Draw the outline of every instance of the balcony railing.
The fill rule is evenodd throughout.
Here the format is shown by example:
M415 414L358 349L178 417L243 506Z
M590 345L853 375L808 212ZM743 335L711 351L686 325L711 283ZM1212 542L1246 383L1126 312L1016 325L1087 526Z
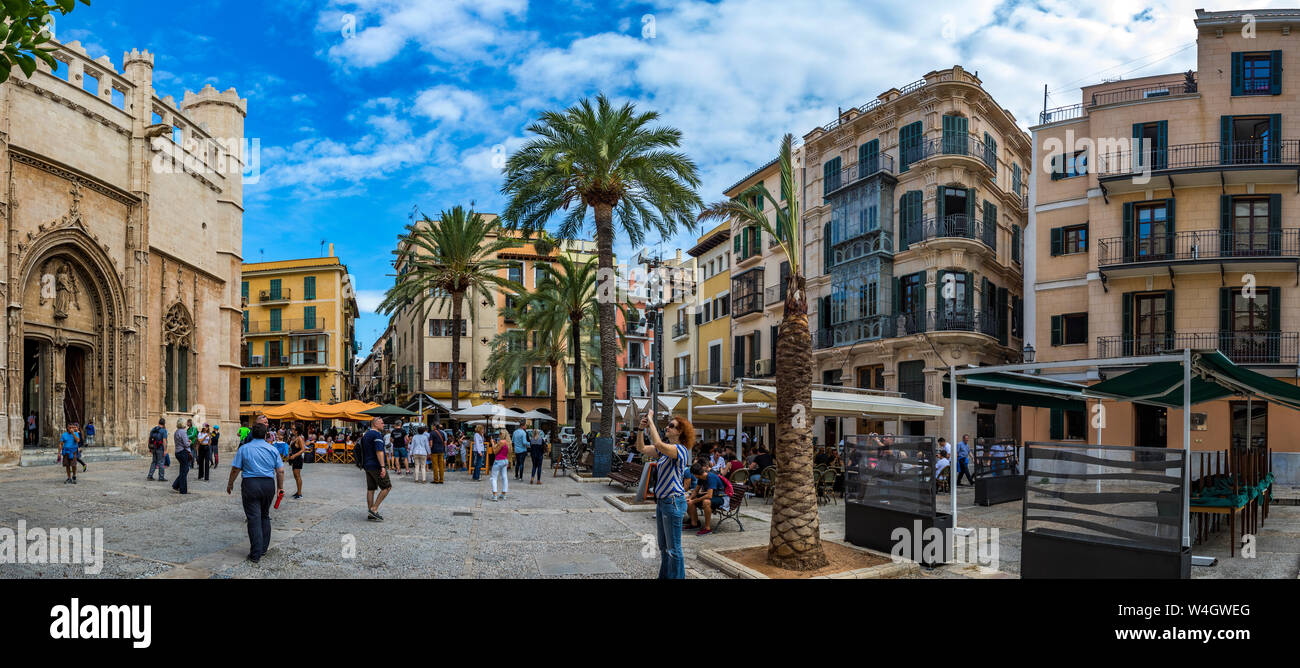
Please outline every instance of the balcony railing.
M1066 120L1070 120L1083 117L1084 113L1084 106L1080 103L1077 104L1064 106L1045 110L1040 113L1040 124L1047 124Z
M784 302L787 295L788 283L783 281L780 284L767 287L764 291L764 303L769 306L780 302Z
M1199 230L1176 232L1172 235L1143 238L1125 237L1111 237L1098 240L1098 266L1103 267L1150 262L1203 260L1218 261L1235 258L1300 257L1300 228L1251 232L1224 232L1217 230Z
M991 146L986 146L984 142L968 134L964 135L954 135L950 134L924 140L915 145L902 148L903 162L911 165L931 157L942 155L965 155L981 160L992 169L996 169L996 156Z
M1186 349L1217 349L1236 364L1277 364L1294 365L1300 362L1300 332L1159 332L1145 335L1098 337L1098 357L1109 358L1158 354Z
M672 324L671 335L674 338L678 338L687 335L689 332L689 320Z
M1197 82L1193 79L1175 83L1156 85L1133 86L1094 93L1086 105L1081 103L1040 111L1040 124L1045 124L1082 117L1087 109L1099 106L1142 99L1158 98L1197 92Z
M1222 166L1293 165L1300 164L1300 139L1277 139L1265 141L1206 142L1145 149L1114 151L1098 154L1096 164L1090 166L1100 177L1137 175L1149 171L1187 169Z
M891 174L895 173L894 157L886 153L881 153L862 161L853 164L829 176L823 186L825 196L829 195L836 191L881 172Z
M291 298L291 290L286 288L277 291L269 290L259 290L259 302L263 303L272 302L289 301Z
M319 366L328 365L328 351L320 350L316 351L303 351L290 353L286 355L274 356L270 359L262 355L246 355L241 359L242 367L247 368L277 368L307 366Z
M996 225L989 225L978 219L972 219L963 214L949 214L940 219L930 217L905 225L903 231L906 242L912 244L939 238L962 238L980 241L991 249L996 250L997 230Z
M732 306L731 310L733 318L738 318L753 313L761 312L763 308L763 293L755 291L751 293L732 297Z
M269 320L257 321L252 321L248 323L247 333L256 334L321 331L327 329L326 317L318 316L313 319L281 319L278 324Z
M933 323L933 331L963 331L980 333L997 338L999 324L996 314L985 311L945 309L929 311L929 321Z

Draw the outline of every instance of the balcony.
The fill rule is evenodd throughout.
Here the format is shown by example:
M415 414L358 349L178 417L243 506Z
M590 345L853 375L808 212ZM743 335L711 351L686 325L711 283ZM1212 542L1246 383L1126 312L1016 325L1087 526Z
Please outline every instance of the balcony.
M906 225L903 231L908 244L912 244L945 239L961 239L977 241L992 250L996 251L997 235L997 225L989 225L980 220L972 219L963 214L951 214L939 219L929 217Z
M674 340L687 336L689 333L690 320L686 320L673 324L671 331L671 335Z
M1185 81L1161 84L1134 86L1095 92L1087 103L1082 103L1055 108L1040 112L1040 124L1046 124L1083 117L1086 113L1094 108L1108 105L1147 99L1159 99L1197 93L1198 87L1194 78Z
M327 330L326 317L319 316L313 319L282 319L277 323L267 320L249 322L246 333L259 335L266 334L309 333L315 333Z
M783 281L779 284L765 288L764 293L764 304L768 307L778 304L784 303L787 295L788 287L788 283Z
M943 309L929 311L928 321L934 326L931 331L940 332L973 332L997 338L999 324L996 314L985 311L957 310Z
M258 296L258 301L263 304L276 303L286 303L291 300L291 289L281 289L279 290L260 290Z
M1110 237L1097 240L1098 266L1109 277L1149 274L1155 267L1176 269L1181 266L1217 263L1224 265L1225 271L1229 265L1250 265L1251 269L1263 270L1295 268L1300 261L1300 229L1294 228L1251 233L1223 232L1216 230L1195 230L1179 232L1169 235L1139 239L1131 237Z
M1300 362L1300 332L1201 332L1191 333L1159 332L1147 335L1098 337L1098 358L1111 358L1158 354L1181 351L1185 348L1208 350L1217 349L1236 364L1251 365L1282 365L1293 366Z
M893 155L879 154L871 158L851 165L829 176L823 185L824 197L829 198L841 190L877 174L896 175Z
M947 135L924 140L916 145L902 148L904 160L909 166L935 157L966 158L981 162L989 169L996 170L996 155L991 146L986 146L983 141L967 134L963 136Z
M725 386L730 384L732 380L732 372L734 368L723 365L716 369L706 370L672 376L665 379L665 391L671 391L682 390L691 386Z
M1295 183L1300 166L1300 139L1279 139L1270 141L1206 142L1136 150L1129 146L1124 150L1105 152L1098 150L1096 164L1088 167L1097 173L1099 184L1106 194L1113 194L1175 187L1240 185L1265 180L1269 183Z
M969 332L998 339L999 322L995 314L981 311L951 311L944 309L924 312L907 312L894 315L879 315L862 318L821 328L814 335L814 350L824 350L871 340L898 338L924 332L938 333L951 332Z
M763 293L755 291L747 294L732 296L731 314L733 319L739 319L752 314L761 313L763 309Z
M279 355L277 359L268 359L262 355L246 355L240 360L244 369L255 369L262 368L267 369L278 368L311 367L328 366L328 351L323 350L294 352L287 355Z

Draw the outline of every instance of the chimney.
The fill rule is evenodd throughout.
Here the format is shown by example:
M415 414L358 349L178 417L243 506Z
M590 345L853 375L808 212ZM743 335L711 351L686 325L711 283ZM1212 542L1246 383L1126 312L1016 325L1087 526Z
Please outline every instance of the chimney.
M333 242L329 242L329 257L334 257L334 246Z

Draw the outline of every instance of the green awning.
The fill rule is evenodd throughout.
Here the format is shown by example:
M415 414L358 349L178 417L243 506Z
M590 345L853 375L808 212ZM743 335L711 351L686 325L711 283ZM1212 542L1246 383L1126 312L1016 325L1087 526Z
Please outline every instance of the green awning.
M1300 409L1300 387L1248 370L1235 364L1218 351L1199 351L1192 354L1191 404L1195 405L1231 396L1250 394L1293 408ZM1151 364L1085 388L1085 396L1099 397L1179 408L1184 405L1183 388L1184 372L1180 360Z
M1239 393L1249 392L1272 402L1300 410L1300 387L1250 370L1237 365L1217 351L1212 354L1202 354L1197 362L1198 369L1214 379L1219 384L1236 389Z
M1049 378L1010 372L991 372L958 376L958 400L987 403L1081 411L1086 409L1083 385ZM949 376L945 375L943 386L943 396L951 399Z

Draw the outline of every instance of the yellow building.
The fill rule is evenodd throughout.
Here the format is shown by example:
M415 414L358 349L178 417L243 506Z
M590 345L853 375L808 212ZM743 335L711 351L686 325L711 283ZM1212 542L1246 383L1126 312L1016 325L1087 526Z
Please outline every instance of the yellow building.
M358 314L355 292L345 265L333 255L332 243L329 257L298 259L244 264L242 273L243 333L240 397L241 415L248 415L268 407L302 399L332 403L353 398L355 339L354 322Z

